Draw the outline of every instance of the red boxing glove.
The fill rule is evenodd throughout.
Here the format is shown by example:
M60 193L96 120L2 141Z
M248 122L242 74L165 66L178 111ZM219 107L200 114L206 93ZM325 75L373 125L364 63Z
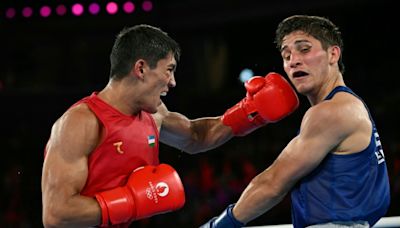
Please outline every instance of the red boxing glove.
M244 136L266 124L276 122L291 114L299 105L299 100L296 93L292 87L284 77L277 73L271 72L264 77L258 76L254 76L245 83L245 87L247 91L246 97L234 106L226 111L222 117L223 124L231 127L233 132L237 136Z
M182 207L185 202L185 195L183 186L177 172L170 166L166 164L161 164L157 166L149 166L141 167L133 171L125 187L118 187L110 190L95 194L95 196L102 210L102 227L117 224L129 222L141 219L155 215L176 210Z

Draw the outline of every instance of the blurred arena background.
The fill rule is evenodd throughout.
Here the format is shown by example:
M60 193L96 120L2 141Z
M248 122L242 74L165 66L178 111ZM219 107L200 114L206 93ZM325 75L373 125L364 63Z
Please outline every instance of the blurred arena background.
M392 196L392 204L386 216L400 216L400 134L399 130L400 102L399 78L400 46L398 40L398 13L391 0L334 0L330 1L312 0L295 1L291 0L256 1L222 0L116 0L98 1L65 0L15 1L3 0L0 4L0 65L0 145L2 156L0 163L0 227L41 227L41 193L40 182L44 147L49 135L52 123L72 104L78 99L102 88L108 82L109 66L109 55L115 36L123 27L143 23L160 27L180 43L183 53L176 72L177 87L171 90L164 101L170 110L180 112L191 118L219 115L242 98L245 92L238 75L244 69L251 69L255 75L264 75L272 70L283 74L281 58L273 42L275 29L279 21L292 14L314 14L330 18L341 28L344 40L344 59L346 70L344 77L347 84L367 102L379 128L390 176ZM161 162L173 165L181 176L185 186L187 201L181 210L135 222L132 227L197 227L213 216L218 215L228 204L236 201L247 184L255 175L269 166L290 139L296 134L302 116L309 103L301 96L301 106L294 114L278 123L269 125L245 137L235 138L217 149L201 154L191 156L164 145L160 147ZM252 226L290 223L290 200L287 196L278 206L248 225Z

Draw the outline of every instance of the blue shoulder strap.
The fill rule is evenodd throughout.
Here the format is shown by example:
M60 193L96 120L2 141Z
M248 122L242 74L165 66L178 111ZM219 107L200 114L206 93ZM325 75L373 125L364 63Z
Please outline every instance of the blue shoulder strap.
M372 117L369 109L366 104L361 97L360 97L356 94L349 88L345 86L337 86L328 94L324 100L329 100L338 92L347 92L353 95L362 101L364 105L367 110L371 121L372 121L374 127L375 125L375 123Z
M350 88L343 86L338 86L334 88L327 96L324 100L330 100L337 92L341 92L341 91L350 93L351 94L352 94L361 100L362 100L359 96L354 93Z

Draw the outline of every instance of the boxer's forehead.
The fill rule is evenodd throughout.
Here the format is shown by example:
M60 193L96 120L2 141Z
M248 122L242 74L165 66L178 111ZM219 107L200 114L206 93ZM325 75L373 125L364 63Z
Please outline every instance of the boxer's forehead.
M297 31L295 31L288 34L283 37L282 42L281 49L280 47L281 52L286 49L291 48L297 45L308 43L311 44L317 42L318 42L318 40L309 34L303 31L299 30Z

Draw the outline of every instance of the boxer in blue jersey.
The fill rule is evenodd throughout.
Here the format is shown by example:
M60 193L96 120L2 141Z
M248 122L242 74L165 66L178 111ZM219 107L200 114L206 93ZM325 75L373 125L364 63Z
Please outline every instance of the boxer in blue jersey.
M292 221L295 228L312 227L371 227L386 213L390 203L390 191L386 163L377 127L366 105L350 88L346 87L343 77L344 67L342 60L343 41L338 27L325 17L302 15L295 15L284 19L277 27L275 41L282 57L284 70L298 92L307 97L311 105L304 115L298 135L289 142L272 165L253 179L244 191L237 202L228 206L220 216L213 218L201 227L215 228L226 227L240 227L269 210L281 201L287 193L291 193L292 205Z

